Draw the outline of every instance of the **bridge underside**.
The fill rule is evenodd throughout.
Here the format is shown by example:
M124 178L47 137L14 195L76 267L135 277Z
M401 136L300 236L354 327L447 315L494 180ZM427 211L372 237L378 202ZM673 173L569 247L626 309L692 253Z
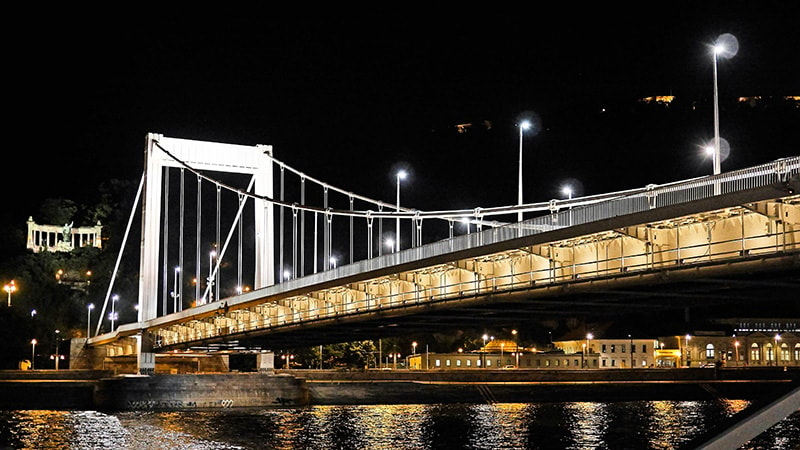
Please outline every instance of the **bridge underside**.
M577 317L600 321L624 318L648 317L655 322L671 313L682 314L686 308L717 310L719 316L726 316L726 309L735 306L738 312L744 307L752 307L755 314L770 314L773 308L780 307L780 312L794 317L800 314L799 302L792 297L800 290L800 254L795 252L773 258L756 257L718 265L706 265L635 275L625 278L613 276L577 282L567 282L542 288L522 288L513 291L477 294L470 297L405 306L352 316L323 319L284 327L265 334L261 332L232 333L188 347L196 351L243 349L270 349L301 348L315 345L359 340L428 334L477 328L496 329L505 327L512 328L549 321Z
M275 350L366 339L474 328L521 327L532 322L575 317L597 320L635 315L657 322L667 312L695 308L714 308L722 317L729 305L769 308L782 305L781 313L798 314L796 295L800 290L800 199L794 183L753 191L749 197L721 197L571 227L566 223L549 231L471 250L439 255L413 264L401 264L349 274L344 267L320 277L250 293L151 321L145 328L130 326L117 335L93 338L91 344L115 346L115 339L143 332L152 336L156 352L182 351ZM127 353L116 348L111 354Z

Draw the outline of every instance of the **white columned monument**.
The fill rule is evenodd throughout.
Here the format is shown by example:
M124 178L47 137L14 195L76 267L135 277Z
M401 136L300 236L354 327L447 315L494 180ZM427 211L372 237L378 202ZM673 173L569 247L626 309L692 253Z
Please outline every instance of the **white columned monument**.
M159 134L149 133L146 138L145 159L145 181L143 195L141 253L139 279L138 319L140 323L157 317L159 274L159 253L162 233L161 226L163 167L190 167L195 170L247 174L251 174L254 179L253 194L258 197L273 198L272 146L248 146L169 138ZM258 289L274 284L274 219L272 202L256 199L254 210L255 248L255 274L254 287ZM143 333L138 340L138 367L141 374L153 373L155 368L155 355L153 351L153 337Z

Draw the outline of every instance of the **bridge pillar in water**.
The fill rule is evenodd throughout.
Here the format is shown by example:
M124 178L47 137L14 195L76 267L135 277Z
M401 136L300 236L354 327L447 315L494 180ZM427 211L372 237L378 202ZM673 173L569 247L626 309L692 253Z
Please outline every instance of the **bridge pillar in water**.
M155 367L154 338L153 334L143 331L137 338L137 363L139 374L144 375L151 375L155 373Z

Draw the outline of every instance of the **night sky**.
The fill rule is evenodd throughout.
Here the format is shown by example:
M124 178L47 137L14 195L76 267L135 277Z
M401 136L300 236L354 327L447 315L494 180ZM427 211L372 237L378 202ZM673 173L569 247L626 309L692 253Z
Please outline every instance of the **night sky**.
M15 155L17 169L6 171L6 186L11 172L24 170L23 189L8 190L5 219L22 225L45 198L57 196L90 203L99 183L112 178L137 180L142 173L145 133L155 132L174 137L250 145L273 144L275 157L313 176L354 192L392 202L396 164L405 164L413 175L403 189L404 206L439 210L516 204L519 118L535 118L538 128L525 136L525 201L546 201L560 196L559 187L566 179L578 180L580 194L593 194L704 175L711 171L711 161L702 157L698 146L713 136L713 77L710 44L723 32L735 35L741 48L735 58L719 60L721 135L731 142L731 157L722 164L726 171L798 154L798 112L734 119L733 100L738 97L800 95L800 11L795 2L752 2L760 6L745 9L724 2L721 10L672 1L643 10L560 8L498 11L488 4L466 13L463 4L451 11L364 12L357 20L341 11L329 14L283 16L267 11L208 12L199 20L200 11L126 10L104 18L74 10L32 15L25 32L13 35L6 56L7 155ZM636 99L656 95L676 95L672 115L638 112ZM455 124L473 123L468 133L455 133Z

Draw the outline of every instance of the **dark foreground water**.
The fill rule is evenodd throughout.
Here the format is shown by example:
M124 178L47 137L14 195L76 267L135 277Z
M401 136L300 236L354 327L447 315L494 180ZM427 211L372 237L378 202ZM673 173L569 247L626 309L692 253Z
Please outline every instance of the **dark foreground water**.
M31 449L399 449L673 449L747 406L748 401L710 401L565 402L561 403L330 406L277 409L239 409L181 412L123 412L110 414L94 411L0 411L0 448ZM742 448L749 449L800 449L800 412L797 412Z

